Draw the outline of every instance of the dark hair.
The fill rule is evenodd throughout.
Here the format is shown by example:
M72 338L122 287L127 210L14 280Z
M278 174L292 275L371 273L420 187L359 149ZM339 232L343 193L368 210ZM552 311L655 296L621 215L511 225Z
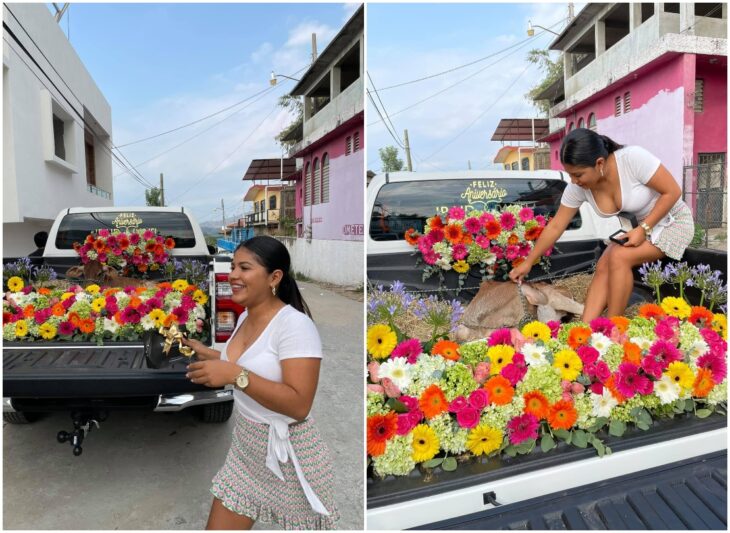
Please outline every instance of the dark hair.
M290 271L291 261L290 255L286 247L279 241L273 237L261 235L242 242L237 246L234 252L244 248L256 255L261 265L265 267L269 273L280 270L284 273L278 288L277 296L285 303L290 305L311 318L311 313L298 288L297 284Z
M560 160L562 164L567 164L582 167L594 167L597 159L601 157L606 158L612 153L623 147L605 135L601 135L589 129L583 128L578 128L573 130L563 139L560 150Z
M47 242L49 234L45 231L41 231L34 234L34 241L35 245L39 248L44 248Z

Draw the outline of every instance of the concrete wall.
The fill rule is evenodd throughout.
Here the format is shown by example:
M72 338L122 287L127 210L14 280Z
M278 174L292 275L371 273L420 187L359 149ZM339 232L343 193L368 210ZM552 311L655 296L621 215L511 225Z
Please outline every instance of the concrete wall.
M309 242L305 239L276 237L285 244L291 256L293 270L314 280L346 286L361 286L364 282L364 246L362 242L354 242L327 240L313 240Z
M363 77L359 78L338 95L326 106L312 117L304 121L303 128L303 140L299 146L305 147L333 131L341 124L363 110L364 104L363 100L364 90Z
M59 211L72 206L111 206L113 201L88 192L84 150L84 120L105 142L110 143L111 109L52 16L45 4L6 4L3 8L4 21L41 67L36 66L8 31L4 29L3 68L3 209L4 256L17 256L33 249L32 236L38 230L48 230ZM100 146L102 142L95 138L96 184L100 188L112 194L111 154ZM53 112L65 114L69 120L66 162L53 156L53 129L52 116Z
M364 229L363 215L364 195L364 124L360 123L348 128L344 129L332 140L306 155L303 159L304 174L308 165L312 166L315 158L321 162L323 154L327 153L330 161L329 192L329 202L302 207L303 228L311 225L311 239L316 239L363 242ZM360 137L360 150L345 155L346 139L358 132ZM298 183L297 198L301 198L300 183Z

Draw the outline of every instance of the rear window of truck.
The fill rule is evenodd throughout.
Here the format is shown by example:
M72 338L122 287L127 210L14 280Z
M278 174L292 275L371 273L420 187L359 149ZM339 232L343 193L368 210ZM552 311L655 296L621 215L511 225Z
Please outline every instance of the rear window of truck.
M372 239L378 241L402 240L406 230L411 227L423 233L426 220L437 213L445 217L447 210L453 206L462 206L466 211L494 209L501 205L516 204L532 207L537 215L553 216L557 212L562 194L567 183L559 180L531 179L464 179L460 180L436 180L387 183L378 192L371 216L369 233ZM580 229L582 222L578 212L567 229Z
M72 249L74 242L83 243L88 234L103 229L126 231L138 229L151 229L166 237L172 237L175 241L175 248L193 248L196 243L193 228L187 216L183 213L155 212L90 212L69 214L64 217L59 225L55 244L57 249Z

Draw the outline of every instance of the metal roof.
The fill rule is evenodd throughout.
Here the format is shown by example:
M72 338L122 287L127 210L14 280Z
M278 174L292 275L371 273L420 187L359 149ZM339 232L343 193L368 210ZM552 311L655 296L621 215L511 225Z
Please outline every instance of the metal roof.
M318 81L329 69L334 61L357 36L364 31L364 5L360 5L353 15L304 74L298 83L289 94L293 96L298 96L303 95L310 86Z
M275 159L258 159L252 160L242 180L274 180L285 179L290 175L296 172L296 162L294 158L285 159L277 158ZM282 170L282 163L283 165L283 173Z
M490 141L531 141L547 134L549 130L548 119L529 119L508 118L506 119L501 119ZM533 135L533 123L534 125L534 138Z

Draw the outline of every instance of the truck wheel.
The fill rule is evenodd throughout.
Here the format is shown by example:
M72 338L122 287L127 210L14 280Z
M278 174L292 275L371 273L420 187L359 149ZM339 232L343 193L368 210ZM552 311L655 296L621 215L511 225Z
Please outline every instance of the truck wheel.
M220 403L208 404L201 406L200 417L204 423L219 423L226 422L230 417L233 411L234 404L233 400Z
M3 417L4 421L10 424L27 424L32 422L37 419L37 415L24 412L16 411L18 412L4 412Z

